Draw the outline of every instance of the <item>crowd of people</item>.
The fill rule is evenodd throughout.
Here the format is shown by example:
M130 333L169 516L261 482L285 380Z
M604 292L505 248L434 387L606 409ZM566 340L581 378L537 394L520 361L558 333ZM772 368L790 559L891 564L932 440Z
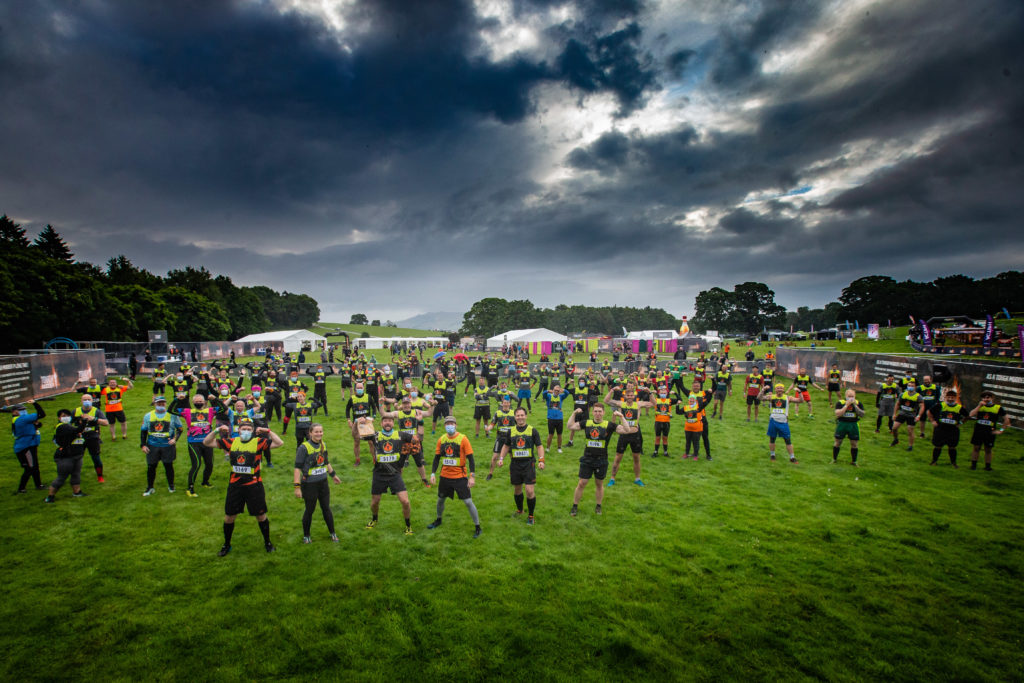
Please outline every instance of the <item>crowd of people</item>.
M291 429L296 441L292 467L295 495L306 503L302 520L303 542L310 543L313 516L318 505L331 540L338 541L330 501L330 481L341 482L325 444L325 419L334 396L344 402L344 423L351 439L353 467L362 465L364 452L371 462L369 530L377 526L382 495L389 492L399 500L407 534L413 534L410 502L403 472L411 462L424 486L437 490L436 516L427 529L441 527L446 501L457 496L465 505L477 538L483 530L472 494L478 465L471 438L461 431L453 410L457 400L472 401L474 438L493 437L486 482L508 461L515 511L535 524L537 473L545 469L548 454L581 444L578 473L569 514L576 517L590 479L595 481L595 514L601 514L606 487L615 486L624 455L630 452L633 484L643 488L642 459L647 450L640 419L653 414L654 440L649 456L669 458L672 421L683 423L682 458L712 460L711 420L723 420L737 373L746 409L746 422L759 422L764 403L769 460L776 460L776 441L783 440L789 462L797 464L790 422L805 405L808 419L815 419L811 388L827 393L827 412L835 421L832 461L837 462L845 439L849 441L850 463L857 466L861 422L868 412L833 364L822 388L802 367L788 385L777 377L770 359L740 376L728 356L659 362L655 353L629 356L627 365L614 368L608 360L577 364L571 353L530 363L526 355L509 348L506 353L422 359L415 348L383 365L359 352L348 352L335 362L325 351L320 362L302 365L299 358L272 355L241 364L232 359L180 364L171 371L161 362L152 371L152 409L141 416L139 446L146 463L145 497L153 496L161 464L169 492L176 492L177 443L184 435L189 462L185 495L198 498L197 488L212 488L215 449L223 452L230 467L224 510L222 557L231 551L236 516L246 511L257 520L267 551L273 551L263 477ZM38 458L46 412L41 403L9 405L15 455L23 468L16 494L26 493L30 479L52 504L63 485L70 484L74 497L82 497L82 465L88 451L98 482L104 482L101 435L108 430L111 441L128 438L129 422L122 400L136 386L130 378L110 377L102 384L95 378L77 389L81 402L73 409L60 409L53 437L56 478L44 486ZM974 419L970 459L973 470L984 452L984 470L991 470L995 438L1009 426L1009 416L988 391L972 409L962 405L954 388L941 389L930 378L887 376L876 394L875 434L885 425L896 447L905 429L909 451L931 423L932 465L937 465L944 449L956 468L961 424ZM544 411L546 433L527 422L535 408ZM433 452L428 476L425 453Z

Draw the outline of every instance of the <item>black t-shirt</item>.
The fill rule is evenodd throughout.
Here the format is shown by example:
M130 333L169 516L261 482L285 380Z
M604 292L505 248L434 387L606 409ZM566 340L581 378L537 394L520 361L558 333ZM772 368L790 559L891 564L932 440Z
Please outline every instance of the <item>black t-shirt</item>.
M837 418L838 422L856 423L859 419L857 412L852 408L845 411L842 415ZM837 401L834 408L837 410L846 406L846 401ZM862 411L864 410L864 406L860 401L856 401L854 405Z
M370 440L374 462L373 472L375 476L388 477L398 475L404 466L410 452L409 444L413 443L415 437L404 431L393 430L389 436L378 430Z
M585 423L583 430L585 440L584 457L608 458L608 444L613 434L615 433L616 425L606 420L599 423L589 419Z

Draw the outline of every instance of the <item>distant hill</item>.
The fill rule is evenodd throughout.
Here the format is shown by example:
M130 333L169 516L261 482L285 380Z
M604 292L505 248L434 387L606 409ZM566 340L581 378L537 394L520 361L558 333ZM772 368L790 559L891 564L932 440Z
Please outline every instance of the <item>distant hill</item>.
M341 329L357 338L365 331L369 336L388 337L397 336L414 337L447 336L437 331L399 327L395 328L380 326L341 324L322 321L308 328L312 332L326 336L330 342L340 341L342 337L335 337L330 334L335 329Z
M395 321L399 327L420 329L427 330L442 330L457 331L462 325L464 314L456 312L427 312L403 320Z

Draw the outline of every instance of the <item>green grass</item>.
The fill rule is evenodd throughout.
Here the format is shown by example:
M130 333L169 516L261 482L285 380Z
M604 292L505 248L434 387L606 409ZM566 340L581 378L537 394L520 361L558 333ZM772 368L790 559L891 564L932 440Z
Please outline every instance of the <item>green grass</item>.
M446 333L436 331L407 328L389 327L365 325L340 324L322 321L311 327L310 331L326 336L332 342L344 340L343 336L328 336L327 333L337 328L348 332L355 337L359 337L364 332L373 337L447 337Z
M764 424L746 424L741 396L730 396L725 420L711 422L713 462L643 457L644 489L631 485L628 465L606 496L603 517L593 515L593 486L588 488L578 519L568 517L580 448L552 454L538 480L537 526L512 518L513 500L506 469L484 482L489 439L473 438L481 477L474 493L485 532L476 542L463 505L449 501L443 527L428 532L437 498L408 471L415 535L404 538L398 501L385 497L377 530L367 531L370 469L354 468L335 378L330 385L331 417L326 418L328 446L344 483L331 489L341 544L330 544L320 516L313 518L313 545L301 544L301 505L291 489L291 433L265 478L276 554L264 553L255 521L239 517L231 555L218 559L226 472L218 456L213 490L201 489L199 499L185 498L186 449L179 447L177 494L169 494L159 471L156 496L142 498L146 471L136 434L151 391L146 380L126 396L131 438L103 444L108 484L96 484L86 456L85 499L72 499L66 487L52 506L42 503L43 492L1 497L0 564L6 587L0 632L6 653L0 668L4 680L48 679L525 680L1020 680L1024 675L1020 624L1024 622L1024 523L1021 519L1024 441L1018 431L998 439L994 473L928 466L930 449L920 442L911 454L864 428L859 467L831 464L831 423L816 391L818 419L793 418L798 465L768 463ZM12 492L19 471L6 433L1 437L0 482ZM54 475L48 416L42 453L44 480ZM456 407L462 430L472 434L469 403L460 397ZM65 396L44 405L52 414L78 397ZM681 452L682 424L673 424L673 453ZM650 416L642 422L649 454L653 431ZM536 408L530 422L543 430L544 414Z

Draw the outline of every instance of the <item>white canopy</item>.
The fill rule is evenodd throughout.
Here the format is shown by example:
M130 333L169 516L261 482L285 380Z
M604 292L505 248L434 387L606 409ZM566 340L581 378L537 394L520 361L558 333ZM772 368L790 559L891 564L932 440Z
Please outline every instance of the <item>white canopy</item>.
M511 330L494 336L487 340L487 348L499 348L505 344L533 342L566 342L568 338L562 335L545 328L532 328L528 329Z
M313 346L322 346L326 338L310 331L302 329L298 330L275 331L250 335L237 340L237 342L249 342L258 344L268 342L283 342L285 352L297 352L301 350L304 342L308 341Z
M630 331L625 338L631 340L648 339L646 340L659 339L676 339L678 336L678 331L674 330L643 330L641 331Z

